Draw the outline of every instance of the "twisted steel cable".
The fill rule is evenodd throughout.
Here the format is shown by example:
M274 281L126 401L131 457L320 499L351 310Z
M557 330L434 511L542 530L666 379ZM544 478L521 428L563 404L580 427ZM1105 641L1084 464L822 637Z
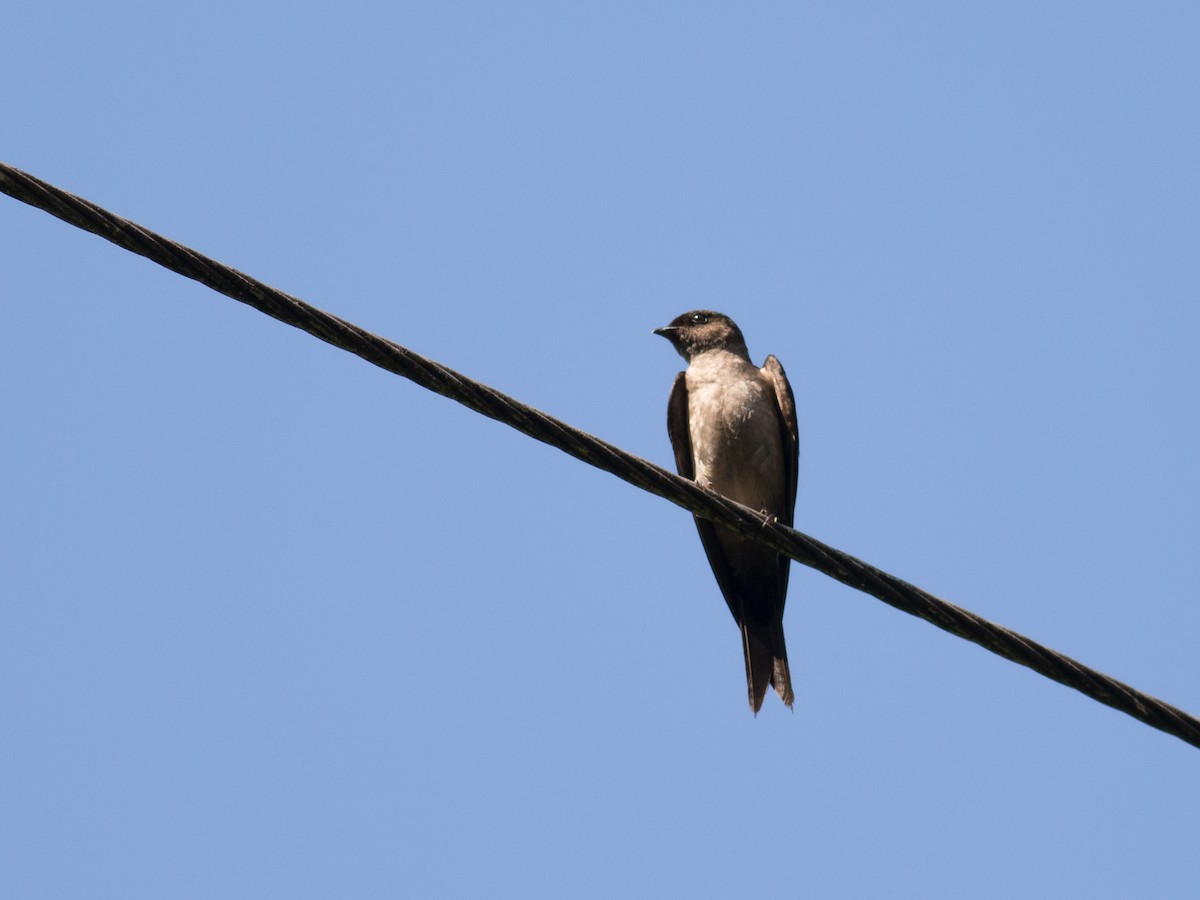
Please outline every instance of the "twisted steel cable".
M736 530L801 563L1084 694L1153 727L1200 748L1200 719L1006 628L938 598L860 560L701 487L666 470L463 375L285 293L13 167L0 163L0 190L9 195L310 334L571 455L680 506L694 514Z

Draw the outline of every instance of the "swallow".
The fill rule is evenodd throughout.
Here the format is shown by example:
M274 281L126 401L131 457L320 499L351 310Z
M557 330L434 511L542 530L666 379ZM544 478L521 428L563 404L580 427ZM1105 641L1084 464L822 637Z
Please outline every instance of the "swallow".
M684 313L654 333L666 338L689 365L676 376L669 399L667 424L678 474L789 526L793 523L798 471L798 427L793 393L780 361L770 354L760 369L752 363L741 331L729 317L717 312L701 310ZM742 635L749 705L756 716L771 685L790 709L794 700L783 629L783 616L791 560L729 529L696 516L695 523L714 576Z

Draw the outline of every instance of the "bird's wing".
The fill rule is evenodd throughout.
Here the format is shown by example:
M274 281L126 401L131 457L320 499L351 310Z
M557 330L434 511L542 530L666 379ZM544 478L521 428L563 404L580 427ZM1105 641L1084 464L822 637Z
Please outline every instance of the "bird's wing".
M761 373L773 387L780 416L781 436L787 470L786 507L786 518L779 514L779 520L790 526L794 523L794 510L798 479L799 441L797 417L793 393L782 365L775 356L771 355L766 358Z
M780 416L781 436L787 470L787 485L785 498L786 516L779 514L778 519L791 527L794 523L794 512L798 478L799 444L798 427L794 396L782 365L774 355L768 355L761 370L763 375L773 387ZM780 555L778 559L780 602L782 607L786 593L791 561L788 557Z
M674 383L668 405L668 433L672 444L678 475L694 481L695 472L690 433L688 395L685 372L680 372ZM695 516L696 526L704 549L717 582L735 620L740 624L742 620L736 597L733 577L725 551L711 521Z
M674 454L678 475L688 479L694 479L694 464L691 445L686 378L685 372L679 372L674 382L668 405L667 427Z

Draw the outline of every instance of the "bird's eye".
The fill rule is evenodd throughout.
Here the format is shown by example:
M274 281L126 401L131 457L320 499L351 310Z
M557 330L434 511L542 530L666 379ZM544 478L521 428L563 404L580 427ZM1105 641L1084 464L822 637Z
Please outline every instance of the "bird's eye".
M705 314L696 312L689 317L693 323L700 324L707 323L709 320L709 316Z

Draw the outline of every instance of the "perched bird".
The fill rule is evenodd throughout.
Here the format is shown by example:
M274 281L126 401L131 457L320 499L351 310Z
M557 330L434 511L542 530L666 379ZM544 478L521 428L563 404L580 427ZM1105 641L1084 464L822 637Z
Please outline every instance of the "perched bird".
M798 429L793 395L784 371L776 357L769 355L761 369L752 364L739 326L723 314L704 310L687 312L653 332L666 338L689 365L676 377L668 404L668 430L679 474L744 505L768 513L789 526L793 523L798 467ZM700 538L719 587L741 631L750 706L757 715L769 686L773 686L784 703L791 708L793 696L782 622L791 560L733 531L696 516Z

